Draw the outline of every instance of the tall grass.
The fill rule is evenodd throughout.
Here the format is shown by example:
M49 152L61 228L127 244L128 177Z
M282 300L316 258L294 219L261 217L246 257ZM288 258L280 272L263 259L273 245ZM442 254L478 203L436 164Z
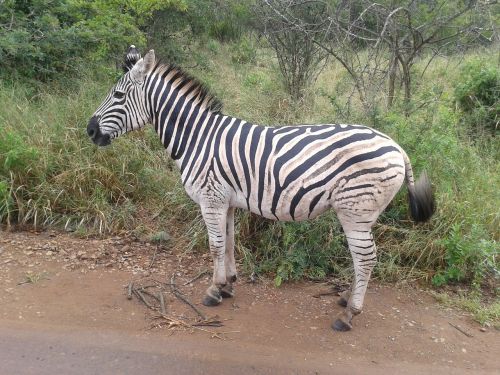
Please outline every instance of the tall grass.
M460 281L471 282L478 287L492 280L498 282L499 198L500 174L497 156L498 139L471 138L467 124L453 102L453 82L460 80L460 64L452 59L436 61L426 72L425 79L416 80L415 104L409 117L403 116L398 104L390 111L382 108L370 115L364 114L353 99L350 112L343 111L351 93L348 78L339 66L332 63L325 69L305 99L298 103L291 101L283 90L275 60L267 50L261 48L246 59L246 46L213 42L199 48L196 59L204 58L191 72L207 83L225 104L224 112L256 123L269 124L353 122L373 126L392 136L409 153L416 175L427 169L435 186L438 210L430 223L416 227L409 219L405 188L400 192L374 228L380 258L375 273L377 277L390 280L414 278L433 280L435 284ZM121 137L110 147L99 149L90 143L85 133L86 122L113 83L109 79L86 78L75 84L78 90L50 89L42 90L35 96L23 85L0 83L0 221L7 224L22 223L104 233L115 232L123 229L146 233L166 229L190 249L206 246L206 235L197 207L185 196L177 172L163 150L156 136L150 129ZM245 270L273 274L277 283L303 277L320 279L328 275L346 276L350 261L340 227L331 213L309 223L275 223L242 212L238 219L238 251Z
M153 214L160 219L168 216L174 210L182 209L182 201L168 193L179 190L176 174L169 171L170 163L151 130L121 138L111 147L100 149L90 143L86 134L86 122L111 85L111 81L100 82L86 79L79 82L79 89L75 92L40 91L34 98L23 86L10 86L0 85L0 121L2 129L0 133L0 188L0 220L7 224L32 224L36 226L49 226L54 225L71 230L88 230L99 233L104 233L138 226L137 218Z

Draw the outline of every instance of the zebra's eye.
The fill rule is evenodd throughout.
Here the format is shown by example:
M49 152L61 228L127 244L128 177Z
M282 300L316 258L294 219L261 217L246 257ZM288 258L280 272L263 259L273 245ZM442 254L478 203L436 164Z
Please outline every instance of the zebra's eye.
M113 95L114 98L119 99L123 99L125 95L125 93L120 91L115 91Z

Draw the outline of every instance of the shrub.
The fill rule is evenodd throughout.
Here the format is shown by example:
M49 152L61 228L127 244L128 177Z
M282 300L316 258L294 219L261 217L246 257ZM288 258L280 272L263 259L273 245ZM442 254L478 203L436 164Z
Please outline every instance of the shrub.
M475 59L465 65L462 70L456 86L454 94L456 102L465 113L469 115L468 123L476 130L480 128L487 128L493 132L497 132L500 119L500 72L494 64L485 60Z
M308 2L297 4L291 4L287 2L274 2L274 8L264 1L259 1L254 8L262 32L275 52L285 87L292 99L296 102L304 98L306 89L314 82L322 68L326 57L326 52L314 42L314 38L321 33L321 17L327 8L324 2ZM307 34L298 28L289 26L283 18L277 17L276 13L289 14L295 19L300 19L307 24Z
M334 273L342 275L350 263L350 256L345 245L345 241L340 225L332 212L312 221L297 223L274 222L262 219L246 213L241 216L239 227L240 241L246 245L240 247L243 251L244 264L246 269L259 273L265 273L272 272L275 276L275 282L277 286L288 280L297 280L302 278L317 279L323 279L326 275Z
M473 287L478 291L483 281L489 277L498 277L500 273L497 267L496 258L500 251L498 244L493 240L485 240L486 236L478 225L474 225L469 233L465 235L461 224L457 223L452 226L449 235L441 241L446 250L446 268L438 272L432 279L433 284L437 286L452 282L462 282L467 281L471 282Z
M37 0L21 1L6 0L1 2L0 11L0 69L18 77L46 81L58 78L61 72L75 73L82 64L88 64L97 61L109 61L110 57L118 59L117 63L121 64L122 55L129 44L145 45L145 34L140 29L150 18L154 10L166 8L185 9L184 0L148 0L144 1L128 0L116 0L108 3L99 0L85 1L54 0L50 1L41 1Z
M231 59L233 63L242 64L252 63L255 62L256 56L256 48L254 44L251 39L247 38L242 38L241 40L233 45L231 49Z

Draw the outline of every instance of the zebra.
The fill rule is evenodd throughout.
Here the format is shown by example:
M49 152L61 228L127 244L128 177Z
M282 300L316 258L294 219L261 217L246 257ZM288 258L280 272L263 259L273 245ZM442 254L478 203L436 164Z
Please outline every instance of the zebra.
M233 284L237 278L234 250L234 218L235 208L245 209L269 219L284 221L299 221L312 219L333 207L343 228L354 264L354 276L351 288L340 295L339 304L345 308L332 323L332 328L337 331L351 330L353 317L361 312L369 279L376 261L376 251L372 231L372 227L381 213L391 201L405 181L408 188L411 217L417 222L427 221L435 211L434 197L429 179L425 173L415 183L409 158L403 149L385 134L366 126L346 124L327 124L272 127L257 125L222 113L221 103L196 80L176 65L163 63L156 57L153 49L143 57L138 54L128 54L127 71L118 81L92 116L87 127L87 134L96 145L105 146L120 135L140 128L151 123L168 153L179 169L183 185L188 196L199 205L207 229L213 264L213 279L201 302L208 307L218 305L224 298L234 297Z
M141 57L139 50L137 49L135 45L131 45L128 49L125 56L124 62L122 66L123 72L126 73L130 70L133 66Z

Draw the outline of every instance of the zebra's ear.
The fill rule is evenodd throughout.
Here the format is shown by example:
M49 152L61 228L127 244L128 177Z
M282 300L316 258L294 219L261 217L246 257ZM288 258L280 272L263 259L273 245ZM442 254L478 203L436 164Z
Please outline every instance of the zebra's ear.
M122 66L124 73L126 73L130 70L131 70L133 66L137 63L140 58L141 60L141 55L139 51L135 46L136 45L131 45L128 49L126 54L125 57L123 66Z
M147 72L149 72L153 67L155 63L156 58L155 57L155 53L153 49L152 49L144 56L145 70Z
M143 81L146 74L154 67L155 61L155 55L154 50L150 50L147 54L136 63L130 71L130 73L133 79L139 82Z

